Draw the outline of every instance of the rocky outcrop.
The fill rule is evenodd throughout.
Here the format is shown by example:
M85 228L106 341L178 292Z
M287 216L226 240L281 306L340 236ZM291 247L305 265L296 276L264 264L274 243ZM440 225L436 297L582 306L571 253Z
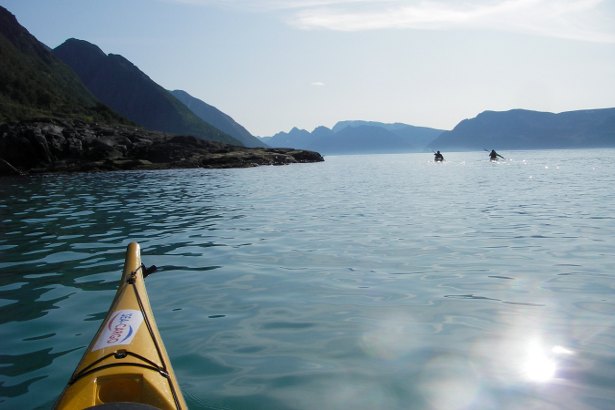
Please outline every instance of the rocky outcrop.
M306 162L318 162L324 160L318 152L291 149L247 148L228 145L219 142L207 141L191 136L178 136L144 130L140 128L118 125L93 124L75 120L45 120L0 124L0 175L51 172L96 171L127 169L205 168L252 167L263 165L281 165Z

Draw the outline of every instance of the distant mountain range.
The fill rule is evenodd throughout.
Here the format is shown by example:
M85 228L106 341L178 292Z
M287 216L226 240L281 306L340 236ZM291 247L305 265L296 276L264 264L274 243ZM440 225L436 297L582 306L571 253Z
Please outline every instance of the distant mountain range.
M271 137L260 137L264 142L273 147L286 147L290 146L318 151L327 154L380 153L395 152L425 152L438 150L459 151L490 149L537 149L615 147L615 108L605 108L564 112L559 114L518 109L500 112L486 111L474 118L461 121L453 130L446 131L397 123L391 124L363 121L340 121L331 129L321 126L310 132L295 127L289 132L280 132Z
M428 145L431 149L446 150L515 149L579 148L588 147L615 147L615 108L607 108L564 112L558 114L517 109L503 112L485 111L474 118L461 121L453 130L445 132Z
M312 150L327 154L389 153L402 152L425 151L428 145L441 134L444 130L422 127L418 127L400 123L389 124L377 122L356 120L357 121L339 121L332 129L322 126L318 127L311 132L294 127L290 132L280 132L271 137L260 137L267 145L274 147L293 147Z

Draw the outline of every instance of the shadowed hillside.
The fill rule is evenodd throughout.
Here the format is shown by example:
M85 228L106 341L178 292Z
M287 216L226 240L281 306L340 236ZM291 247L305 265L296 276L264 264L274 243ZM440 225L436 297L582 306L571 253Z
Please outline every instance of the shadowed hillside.
M200 119L165 89L157 84L129 61L120 55L106 54L95 45L83 40L70 39L54 49L54 54L71 67L94 96L117 112L136 123L149 129L179 134L190 134L209 140L236 145L242 145L239 141Z
M267 145L248 132L245 128L236 122L228 115L199 99L192 96L188 93L182 90L175 90L170 92L174 96L201 119L240 141L245 147L264 147Z
M89 121L98 120L116 122L125 121L102 104L100 104L81 82L75 73L51 52L45 45L41 43L16 21L16 17L4 8L0 7L0 122L19 121L42 117L68 117Z

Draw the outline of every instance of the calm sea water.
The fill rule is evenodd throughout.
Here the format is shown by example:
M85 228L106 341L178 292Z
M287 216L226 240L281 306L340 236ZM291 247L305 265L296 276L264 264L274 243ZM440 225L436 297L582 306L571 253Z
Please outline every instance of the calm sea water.
M193 409L615 409L615 150L509 151L505 162L490 163L485 152L445 154L447 162L434 165L429 154L327 157L325 163L235 170L186 170L38 176L0 181L0 408L50 408L97 329L113 297L129 240L141 242L144 262L161 268L146 281L157 321L188 404Z

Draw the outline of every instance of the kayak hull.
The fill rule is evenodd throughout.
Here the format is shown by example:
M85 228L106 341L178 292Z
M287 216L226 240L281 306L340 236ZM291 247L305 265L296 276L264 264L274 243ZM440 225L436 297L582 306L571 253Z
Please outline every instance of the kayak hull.
M183 409L187 408L155 321L144 283L144 267L141 262L140 249L139 245L133 242L128 245L122 278L118 290L105 319L74 372L68 384L56 404L56 409L81 409L113 403L139 403L161 409Z

